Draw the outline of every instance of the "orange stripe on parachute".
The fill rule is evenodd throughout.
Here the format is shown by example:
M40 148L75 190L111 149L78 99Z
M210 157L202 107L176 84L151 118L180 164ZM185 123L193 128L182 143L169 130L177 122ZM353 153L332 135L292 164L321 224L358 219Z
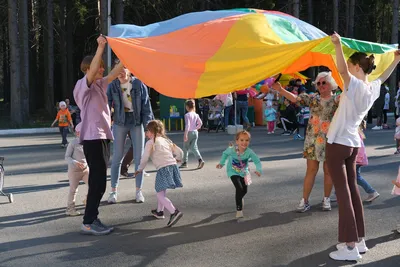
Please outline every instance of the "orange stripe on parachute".
M210 58L220 49L233 24L236 22L235 17L224 18L210 22L206 25L207 33L204 30L205 25L199 24L160 36L145 38L136 38L132 39L107 37L108 42L112 49L121 60L124 65L137 77L146 82L148 86L155 88L161 94L177 98L192 98L196 96L196 92L199 80L205 69L205 65ZM170 47L174 47L177 53L171 53ZM166 87L166 82L172 83Z
M304 70L310 67L317 66L326 66L332 71L332 75L339 87L343 89L343 82L340 75L338 71L332 55L328 54L323 54L315 52L307 52L293 63L290 67L286 68L282 73L287 74L293 73L300 70Z

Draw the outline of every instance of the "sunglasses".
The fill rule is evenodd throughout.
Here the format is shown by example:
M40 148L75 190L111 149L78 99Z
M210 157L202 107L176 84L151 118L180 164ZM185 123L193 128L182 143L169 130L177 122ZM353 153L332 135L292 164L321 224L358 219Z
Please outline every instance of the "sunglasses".
M321 82L317 82L317 86L324 85L328 84L325 82L327 81L323 81Z

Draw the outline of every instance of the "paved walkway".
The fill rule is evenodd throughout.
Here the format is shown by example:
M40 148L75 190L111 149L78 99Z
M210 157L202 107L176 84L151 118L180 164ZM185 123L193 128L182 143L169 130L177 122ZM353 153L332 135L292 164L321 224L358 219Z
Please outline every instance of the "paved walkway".
M278 135L268 136L263 129L258 128L253 131L252 147L262 160L264 175L260 178L254 177L245 200L245 220L238 222L234 219L234 188L224 171L215 169L218 159L232 137L223 133L200 133L200 149L206 161L205 169L201 170L188 169L182 172L184 188L168 191L169 198L185 213L182 219L174 228L164 228L168 220L156 220L148 214L156 205L154 190L154 173L145 180L144 189L146 200L144 204L134 204L134 179L123 179L120 186L119 205L108 205L103 202L99 213L104 222L116 226L115 233L104 237L82 236L78 232L82 217L67 218L64 214L68 186L63 151L59 146L60 138L57 134L0 137L0 155L6 157L5 191L15 194L15 203L9 205L6 198L0 196L0 266L221 266L288 266L292 267L331 266L354 266L354 263L339 263L328 259L328 253L333 251L337 236L337 208L334 204L332 212L322 212L319 207L322 196L322 171L318 176L311 198L312 210L304 214L294 212L302 193L302 182L305 171L305 161L301 158L302 142ZM377 132L368 131L366 143L371 165L362 169L364 176L382 195L372 205L365 205L367 244L371 249L356 266L371 267L391 267L400 266L400 235L394 232L396 224L400 222L400 198L390 195L391 188L390 180L397 176L399 157L393 155L393 130ZM181 145L182 134L173 134L171 138ZM77 203L81 204L85 190L81 185ZM197 165L192 158L190 167ZM152 172L153 168L151 164L148 170ZM83 205L78 208L83 211Z

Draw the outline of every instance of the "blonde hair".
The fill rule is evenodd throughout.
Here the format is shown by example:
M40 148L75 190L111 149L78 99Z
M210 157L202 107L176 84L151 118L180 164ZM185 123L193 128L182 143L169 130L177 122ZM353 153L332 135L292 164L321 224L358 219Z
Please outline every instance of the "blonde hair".
M366 130L367 125L365 120L362 120L362 121L359 126L358 129L358 131L362 139L366 139L366 137L364 133L365 128Z
M314 82L314 84L316 84L321 80L319 79L325 78L328 83L332 86L332 90L336 90L338 87L338 86L332 75L332 72L319 72Z
M239 139L241 135L247 135L249 139L251 139L251 135L248 131L244 130L239 132L238 132L235 137L235 140L238 140Z
M147 124L146 129L149 131L154 134L154 144L157 136L160 136L164 138L173 145L173 143L166 135L165 131L165 127L163 123L159 120L152 120Z

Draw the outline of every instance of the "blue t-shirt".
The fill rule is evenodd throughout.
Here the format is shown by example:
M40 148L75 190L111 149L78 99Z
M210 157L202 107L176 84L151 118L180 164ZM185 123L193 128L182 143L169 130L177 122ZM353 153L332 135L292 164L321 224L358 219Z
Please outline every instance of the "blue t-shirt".
M276 110L271 107L272 108L266 108L264 112L265 117L266 121L275 121L276 119Z
M249 172L249 159L252 159L255 165L258 172L262 173L262 169L261 162L258 156L248 147L240 156L240 161L236 150L236 146L231 146L233 147L229 147L224 151L219 164L223 166L225 165L226 160L228 160L228 163L226 167L228 177L236 175L243 177L246 175L246 172Z

